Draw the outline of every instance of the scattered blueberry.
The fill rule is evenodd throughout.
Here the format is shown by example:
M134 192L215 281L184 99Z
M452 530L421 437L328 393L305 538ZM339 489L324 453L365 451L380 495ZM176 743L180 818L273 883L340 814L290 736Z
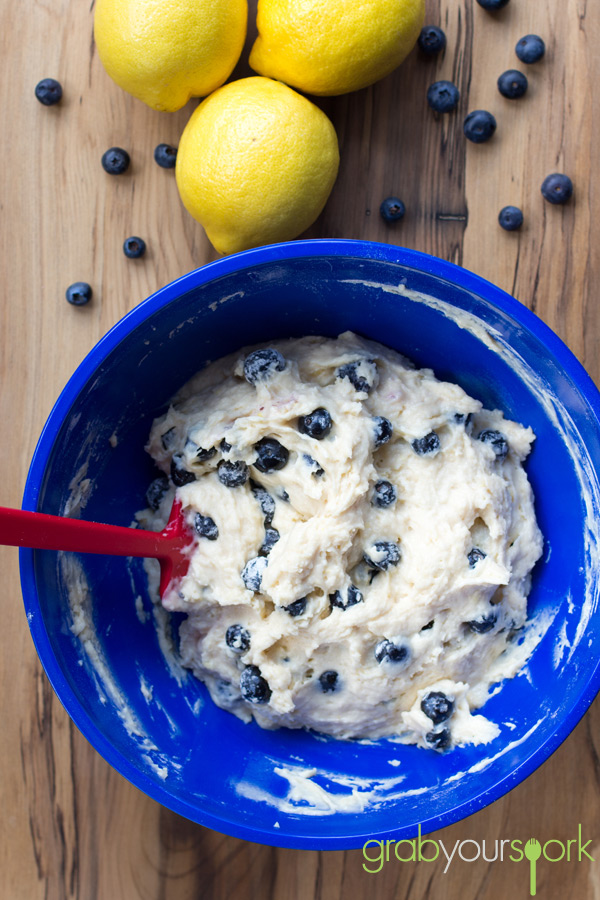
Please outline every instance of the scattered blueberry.
M133 259L141 258L146 252L146 243L142 238L135 236L125 239L123 246L123 251L126 257Z
M185 468L180 452L173 455L170 468L171 480L176 487L181 487L196 480L196 476L195 473Z
M177 148L171 145L162 142L161 144L157 145L154 151L154 158L156 163L161 167L167 169L174 168L176 164L177 152Z
M153 480L150 484L146 492L145 496L148 507L153 511L157 511L164 496L169 487L169 482L166 475L162 475Z
M175 444L177 439L177 429L173 426L161 435L161 442L162 446L165 451L169 451Z
M117 147L112 147L103 154L101 162L104 169L108 174L117 175L124 173L130 165L130 156L124 149Z
M493 135L496 129L497 125L495 117L487 111L483 110L475 110L468 114L464 121L463 128L464 134L467 139L475 143L483 143L490 139Z
M68 302L73 305L80 306L87 304L92 298L92 288L88 283L82 282L75 282L68 287L65 295Z
M228 646L237 652L246 652L250 647L250 633L240 624L233 624L227 628L225 639Z
M217 474L220 481L224 486L232 488L245 484L248 478L248 468L245 462L241 461L231 461L221 460L217 467Z
M212 518L208 516L204 516L197 512L194 519L194 528L198 536L206 538L211 541L215 541L219 537L218 527Z
M290 604L284 607L283 607L292 617L296 617L303 614L305 612L307 604L307 597L303 597L294 601Z
M528 81L526 76L518 70L507 70L499 76L497 83L499 92L506 98L511 99L517 99L521 97L526 93L528 86Z
M323 693L333 692L337 690L338 686L338 673L333 670L326 670L318 678Z
M299 417L298 424L298 430L303 433L317 440L323 439L330 433L332 426L331 414L325 408L319 407L308 415Z
M380 214L386 223L394 223L400 220L404 217L406 210L405 205L398 197L388 197L380 204Z
M478 634L483 634L487 633L493 629L497 621L497 614L493 612L487 615L483 615L473 620L468 621L467 624L471 631Z
M376 448L386 443L391 439L393 431L393 426L389 419L381 416L373 416L374 428L374 434L375 446Z
M265 533L265 538L260 548L259 553L262 556L266 556L269 554L273 547L280 539L280 534L278 530L273 528L266 528Z
M455 84L449 81L441 80L430 85L427 92L427 101L431 109L437 112L446 113L453 111L457 107L460 97L459 91Z
M318 477L322 476L324 474L324 470L321 466L313 457L308 454L304 453L303 458L304 462L311 468L311 475Z
M448 728L445 728L440 731L432 731L426 734L426 741L432 749L441 750L447 749L450 744L451 736ZM481 0L477 1L481 3Z
M559 173L554 173L547 176L542 183L541 190L543 197L552 204L564 204L571 198L573 191L573 185L571 180L567 175Z
M396 543L380 540L374 542L363 555L363 559L369 568L377 569L385 572L390 566L394 566L398 564L401 558L401 553Z
M270 378L277 372L284 371L286 364L285 359L276 349L270 348L253 351L249 354L244 361L244 375L249 384L255 384L260 381L264 381Z
M276 439L267 437L262 439L253 446L257 453L257 459L253 464L261 473L269 473L281 469L287 464L289 456L289 451Z
M454 413L454 422L457 424L464 424L466 430L471 424L473 415L474 414L470 413L466 414L462 413Z
M516 54L520 61L526 64L531 64L539 61L545 55L545 44L540 36L532 34L528 34L521 38L517 43L515 49Z
M496 457L499 461L503 461L507 455L508 451L508 443L506 437L498 431L490 429L486 429L478 435L478 440L484 443L491 445Z
M243 699L252 703L267 703L271 696L271 690L267 682L262 676L258 667L254 665L250 665L245 668L240 677L240 689Z
M396 663L407 661L410 655L409 648L405 645L399 645L387 639L383 639L377 643L374 651L377 662L381 663L385 661Z
M517 230L523 225L523 212L517 207L509 205L504 207L500 212L498 218L499 224L504 230L511 231Z
M372 505L381 508L386 508L392 505L397 500L397 492L395 487L389 481L381 480L374 484L374 490L371 501Z
M418 46L423 52L429 55L435 55L445 49L446 45L446 37L444 31L437 26L433 25L423 26L418 39Z
M265 526L270 525L274 516L276 508L274 498L266 490L266 489L251 479L250 484L252 494L259 503L262 512L264 516L264 522Z
M245 586L249 590L259 592L261 587L262 577L268 564L268 559L264 556L257 556L248 561L241 572L241 576Z
M213 447L206 449L199 446L194 442L188 438L185 449L189 456L193 456L193 462L197 462L200 463L208 461L216 455L216 448Z
M431 620L419 630L424 631L432 629L435 623L435 620Z
M223 453L227 453L232 450L232 445L230 444L224 438L220 441L219 448Z
M422 700L420 705L423 712L432 721L435 726L447 720L452 714L454 710L454 702L442 692L434 691L428 693Z
M51 106L56 104L61 100L63 91L61 85L57 80L50 78L44 78L35 86L35 95L39 102L46 106Z
M280 499L284 502L289 502L289 495L287 491L283 489L278 495L279 499Z
M331 607L336 607L344 610L363 601L363 596L359 589L354 584L350 584L345 591L345 597L343 592L338 590L329 595L329 599Z
M425 455L436 451L440 449L440 439L436 432L432 431L423 437L415 439L411 442L412 449L419 455Z
M489 11L497 11L503 8L508 4L509 0L477 0L478 4L483 8Z
M467 557L470 568L474 568L479 560L486 559L486 553L479 548L475 547L468 552Z
M376 365L374 360L361 359L341 366L337 371L337 377L342 379L347 378L358 392L364 392L368 394L372 388L376 370ZM369 366L372 370L372 377L370 380L366 377L364 369Z

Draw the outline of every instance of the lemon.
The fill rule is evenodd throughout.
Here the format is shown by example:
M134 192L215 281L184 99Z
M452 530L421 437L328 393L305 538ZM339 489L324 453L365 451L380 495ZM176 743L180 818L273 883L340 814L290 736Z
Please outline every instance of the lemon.
M163 111L174 111L184 106L191 96L206 96L225 82L238 60L244 45L247 22L247 0L125 0L95 0L94 34L99 56L109 76L123 89L155 109Z
M253 46L249 60L252 69L263 75L278 79L305 92L317 95L336 95L363 88L386 76L401 63L415 44L424 20L425 0L302 0L258 0L258 36Z
M336 178L339 162L337 137L333 125L324 113L310 101L284 84L261 77L250 77L226 84L204 100L193 113L180 139L176 165L176 179L181 198L186 208L205 228L208 238L219 252L227 254L263 244L292 239L311 225L323 208Z

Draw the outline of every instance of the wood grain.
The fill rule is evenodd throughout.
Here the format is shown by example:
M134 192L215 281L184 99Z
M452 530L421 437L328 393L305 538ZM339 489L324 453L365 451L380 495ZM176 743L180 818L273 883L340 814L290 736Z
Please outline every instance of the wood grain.
M416 51L398 71L375 86L352 95L319 101L338 129L342 158L340 174L327 207L308 235L373 239L417 248L453 260L496 282L538 313L564 339L596 380L600 381L600 321L595 294L600 272L600 253L595 228L600 212L600 198L594 171L598 156L600 118L594 93L600 83L600 18L597 5L580 0L511 1L503 11L492 16L471 0L429 0L427 18L447 30L448 48L440 60L423 59ZM1 419L3 427L0 504L19 506L30 456L50 407L78 362L117 319L156 288L216 256L200 228L181 207L171 172L159 169L152 160L153 147L162 140L176 144L194 104L174 115L154 113L119 90L102 71L92 40L92 7L67 0L22 0L0 5L2 153L0 256L3 292L0 335ZM72 725L40 669L22 608L15 550L1 549L4 595L0 663L3 703L0 847L0 897L4 900L198 900L326 900L376 898L463 900L528 896L523 865L478 862L454 864L445 876L441 864L389 863L377 876L365 873L361 851L326 853L272 849L235 840L194 825L150 801L107 766ZM445 841L573 837L579 822L600 858L600 707L597 700L579 726L546 765L501 801L437 835ZM599 865L585 862L539 865L538 895L549 900L600 898ZM549 48L544 62L527 68L530 86L524 100L513 103L499 96L494 82L503 69L519 66L513 49L518 38L529 31L542 34ZM459 114L439 118L425 106L426 87L440 77L456 81L462 93ZM469 145L462 136L463 115L473 108L489 108L498 118L498 133L488 145ZM564 208L548 206L540 196L540 182L550 171L566 171L574 179L575 199ZM57 108L42 108L33 97L34 84L44 76L56 76L65 86L64 102ZM99 167L103 151L116 143L132 152L131 172L113 179ZM391 193L403 197L408 209L405 221L390 229L377 215L380 201ZM85 309L68 308L63 296L67 284L80 279L91 281L95 300ZM526 224L519 233L504 233L497 225L497 212L507 203L523 206ZM149 254L140 261L125 260L120 245L132 233L147 239ZM235 75L249 74L245 53Z

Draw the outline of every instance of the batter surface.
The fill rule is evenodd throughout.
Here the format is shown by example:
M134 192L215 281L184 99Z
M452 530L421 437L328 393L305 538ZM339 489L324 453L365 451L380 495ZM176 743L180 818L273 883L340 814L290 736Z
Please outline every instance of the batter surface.
M236 353L208 366L183 388L164 417L154 421L147 449L164 474L149 487L148 502L157 528L166 520L175 491L197 540L187 576L163 600L165 607L189 614L179 630L182 662L205 682L216 704L264 727L306 727L342 738L392 737L442 751L461 743L490 741L498 732L497 726L471 711L485 703L490 685L515 674L523 660L515 650L525 619L531 571L542 551L542 538L536 523L531 489L522 465L534 438L532 430L505 419L500 411L487 411L457 385L443 382L390 349L347 332L335 340L315 337L282 341Z

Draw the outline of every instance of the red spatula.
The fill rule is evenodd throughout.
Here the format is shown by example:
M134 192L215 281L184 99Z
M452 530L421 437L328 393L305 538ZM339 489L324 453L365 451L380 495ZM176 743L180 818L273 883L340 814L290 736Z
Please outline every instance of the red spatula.
M167 525L161 533L105 524L28 511L0 507L0 544L33 548L149 558L157 558L161 567L160 592L162 598L169 587L186 574L189 564L189 553L195 540L183 517L180 503L175 500Z

